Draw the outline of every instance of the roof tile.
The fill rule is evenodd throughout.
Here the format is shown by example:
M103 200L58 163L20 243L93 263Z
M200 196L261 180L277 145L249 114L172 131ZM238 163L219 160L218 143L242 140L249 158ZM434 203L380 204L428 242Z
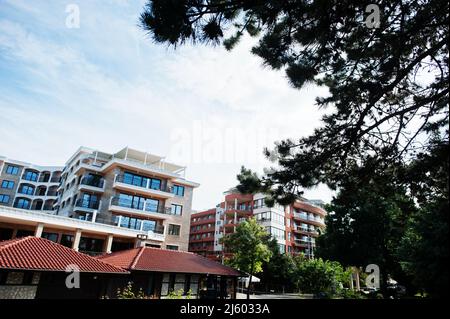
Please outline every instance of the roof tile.
M124 251L116 252L108 255L104 255L97 257L99 259L115 266L125 268L129 270L151 271L160 272L189 273L222 275L227 276L242 276L240 272L232 268L211 260L199 255L189 252L171 250L147 247L142 247Z
M29 236L30 237L19 238L0 242L0 269L14 269L56 271L66 271L68 265L77 265L81 272L106 273L127 273L127 271L119 267L114 266L105 262L61 245L46 239Z

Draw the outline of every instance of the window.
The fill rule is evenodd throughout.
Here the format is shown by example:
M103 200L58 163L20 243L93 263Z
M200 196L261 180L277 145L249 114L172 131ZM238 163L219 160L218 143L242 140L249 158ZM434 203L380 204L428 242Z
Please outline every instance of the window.
M98 208L99 200L97 195L89 194L83 194L82 193L80 206L86 208L96 209ZM76 199L74 196L74 203Z
M182 207L181 205L173 204L171 206L171 214L176 215L182 215Z
M258 199L254 201L254 208L257 209L255 208L260 208L265 206L264 199L265 198L260 198L262 199Z
M121 219L120 227L139 230L141 226L141 220L138 219L125 216L122 216Z
M168 234L171 235L179 236L180 234L180 225L177 225L169 224Z
M0 203L8 204L7 203L9 202L10 196L8 195L0 194Z
M43 232L41 237L47 239L56 243L58 240L58 235L57 233L53 233Z
M30 181L37 181L38 179L38 174L36 172L30 171L26 171L23 177L23 179Z
M23 198L19 198L18 200L17 198L15 205L14 205L16 208L29 209L31 204L30 200Z
M160 179L155 179L142 176L127 172L125 172L123 176L123 182L128 184L137 186L142 187L160 190L161 189L161 185L162 183Z
M150 181L149 185L151 189L160 190L161 190L161 180L157 179L150 179Z
M19 171L19 167L11 165L8 165L6 171L7 174L13 175L17 175Z
M178 246L174 245L166 245L166 249L173 250L178 250Z
M156 222L151 220L143 220L143 225L142 230L145 231L154 231L156 228Z
M173 185L173 187L172 192L177 196L183 197L184 196L184 192L185 188L184 186L177 185Z
M30 185L21 185L21 187L20 187L18 192L22 194L31 195L35 194L34 193L34 187Z
M14 183L13 181L3 180L1 186L3 188L9 189L13 189L14 187Z
M70 247L71 248L73 244L74 238L74 236L72 235L67 235L65 234L61 236L61 239L60 244L66 247Z
M270 225L267 229L268 233L269 233L274 237L278 239L285 240L285 231L281 229L274 227L270 227Z
M159 201L154 199L146 199L146 211L157 212L158 210L159 205Z

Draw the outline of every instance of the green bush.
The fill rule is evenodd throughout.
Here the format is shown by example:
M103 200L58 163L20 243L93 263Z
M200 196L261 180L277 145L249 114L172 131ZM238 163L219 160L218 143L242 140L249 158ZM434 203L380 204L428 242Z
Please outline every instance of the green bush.
M182 289L180 289L176 291L175 290L171 290L168 295L167 298L168 299L191 299L192 297L192 292L190 289L184 296L184 290Z
M299 290L303 293L313 294L322 296L324 298L329 298L334 296L338 296L342 292L345 285L348 285L350 278L350 271L345 271L340 263L333 261L325 261L320 258L316 259L302 260L298 260L295 275L296 283Z
M137 294L133 288L133 284L132 282L128 282L127 286L122 289L119 288L117 291L117 298L120 299L146 299L150 297L145 296L145 295L142 289L139 289Z

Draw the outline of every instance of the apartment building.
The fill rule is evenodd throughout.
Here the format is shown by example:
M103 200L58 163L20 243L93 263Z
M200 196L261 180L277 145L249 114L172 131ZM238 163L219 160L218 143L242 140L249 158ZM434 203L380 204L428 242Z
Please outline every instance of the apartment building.
M81 147L69 158L64 167L42 167L1 157L0 162L0 240L31 235L46 238L78 250L94 254L122 250L140 246L145 246L186 251L188 247L189 228L193 191L199 184L185 179L185 167L166 162L163 157L132 149L127 147L115 153L108 153Z
M39 166L15 160L8 159L0 155L0 205L25 209L31 209L41 211L52 211L53 207L57 200L57 191L62 173L63 167L53 166Z
M231 256L232 252L221 244L221 238L234 232L238 224L251 217L255 218L260 225L264 227L271 236L277 240L281 252L294 255L302 253L310 258L314 256L315 241L325 226L324 219L326 212L323 208L323 202L319 200L309 201L305 199L300 200L289 206L275 205L269 208L265 203L265 194L241 194L233 190L224 193L224 201L217 205L216 208L191 215L191 229L189 245L189 250L216 260Z

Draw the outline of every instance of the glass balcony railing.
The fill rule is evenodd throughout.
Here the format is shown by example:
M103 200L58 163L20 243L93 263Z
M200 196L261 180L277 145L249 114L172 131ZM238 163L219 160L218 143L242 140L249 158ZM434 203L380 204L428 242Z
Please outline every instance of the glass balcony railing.
M102 178L94 178L90 176L84 176L81 180L80 184L90 186L99 188L103 188L104 186L104 179Z
M99 201L95 201L82 199L78 199L75 204L76 207L78 207L90 209L98 209L99 207L100 202Z
M157 205L152 204L154 203L143 201L134 201L122 198L116 196L111 199L111 205L142 211L147 212L151 212L163 214L172 214L171 208Z
M165 182L159 183L154 183L149 179L145 178L137 179L133 179L128 177L124 175L117 175L115 178L115 182L122 183L137 187L153 190L164 191L162 192L172 193L172 187L168 186Z

